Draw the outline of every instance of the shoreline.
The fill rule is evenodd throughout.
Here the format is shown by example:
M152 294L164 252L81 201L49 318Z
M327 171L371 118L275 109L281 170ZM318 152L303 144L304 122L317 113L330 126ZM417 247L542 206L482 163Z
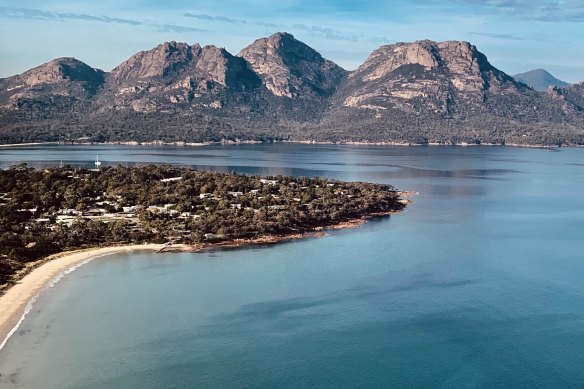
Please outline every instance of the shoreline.
M314 238L326 236L326 230L333 230L355 228L365 223L370 219L388 216L402 212L404 210L393 210L389 211L374 213L357 218L345 220L335 224L282 235L266 235L254 238L244 239L235 239L217 242L200 243L195 245L175 244L143 244L114 246L82 249L57 253L30 264L17 275L15 283L0 290L0 352L18 328L32 307L35 301L45 288L50 287L52 283L59 280L61 276L94 259L123 252L146 250L154 251L158 253L173 252L190 252L195 253L207 250L220 249L233 249L261 245L269 245L289 241L313 237ZM414 192L399 191L400 201L405 205L413 202L408 198L418 194Z
M582 148L584 145L546 145L530 144L508 143L504 144L492 143L482 143L478 144L461 142L462 143L440 143L432 142L425 144L421 144L405 142L386 141L374 142L352 141L339 141L341 142L329 141L297 140L285 140L269 142L265 142L249 140L235 141L217 141L195 142L187 142L179 141L175 142L153 141L147 141L143 142L129 140L125 141L89 142L74 142L70 143L54 142L43 142L12 144L0 144L0 147L18 147L48 145L78 145L82 146L93 145L112 145L135 146L161 146L184 147L192 147L194 148L206 146L262 144L277 144L281 143L315 145L337 145L360 146L388 146L411 147L498 147L547 149L570 148Z
M94 259L123 252L128 252L142 250L159 250L165 245L157 244L140 244L138 245L116 246L68 251L54 254L32 264L25 269L21 278L13 285L8 287L0 297L0 346L0 351L15 332L30 310L40 293L63 275L73 270L77 267Z
M57 142L33 142L31 143L26 143L6 144L0 144L0 147L19 147L34 146L45 145L49 145L60 144Z

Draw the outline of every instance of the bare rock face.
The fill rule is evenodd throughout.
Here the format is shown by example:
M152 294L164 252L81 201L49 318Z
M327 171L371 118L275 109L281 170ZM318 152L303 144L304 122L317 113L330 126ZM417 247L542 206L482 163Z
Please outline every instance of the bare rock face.
M252 88L260 84L259 78L249 67L245 60L241 58L233 56L224 49L213 46L206 46L201 51L200 58L196 65L197 70L207 78L227 87L236 87L240 86Z
M244 59L232 55L224 49L213 46L202 47L198 44L190 45L185 43L167 42L147 51L139 52L112 70L108 78L108 90L114 96L114 106L118 109L125 107L141 112L154 110L168 104L190 103L196 98L210 93L239 92L252 89L260 85L260 79L248 66Z
M578 83L562 88L553 88L560 92L567 102L574 105L580 111L584 111L584 82L580 82L582 83Z
M143 51L139 52L112 70L110 74L110 79L119 82L127 80L133 80L153 78L166 76L178 71L187 66L191 63L201 49L198 45L192 47L185 43L170 42L166 42L149 51Z
M295 39L290 33L277 33L267 38L261 38L242 50L238 55L246 60L254 71L260 75L266 88L275 95L292 98L303 97L329 96L334 93L339 83L345 76L346 72L340 67L332 62L325 59L317 52L305 44Z
M424 40L411 43L399 43L380 47L354 72L350 76L341 94L344 99L342 103L346 106L378 110L396 108L409 112L428 110L440 113L452 111L457 103L481 105L487 97L487 93L508 94L518 93L522 87L511 78L491 65L483 54L468 42L454 41L438 42Z
M427 70L431 70L439 66L436 49L432 45L430 41L420 41L409 44L400 43L393 45L383 46L371 54L365 63L364 63L349 77L354 78L360 74L363 81L373 81L381 78L392 72L405 64L416 64L421 66Z
M104 72L93 68L74 58L65 57L56 59L29 70L19 75L0 80L0 103L16 106L23 100L32 100L45 99L49 96L58 96L72 99L83 100L95 94L97 90L104 82Z
M551 86L547 89L546 94L551 100L555 100L559 102L564 113L572 113L580 111L584 108L583 101L578 98L578 93L573 94L576 90L576 88L563 88L555 86ZM579 96L584 98L584 94ZM567 94L568 98L565 98Z
M120 83L136 81L158 81L163 83L189 77L192 80L208 80L224 86L234 86L258 83L257 78L242 59L233 56L224 49L213 46L201 47L198 43L191 46L185 43L167 42L151 50L139 52L111 71L110 76L110 81Z
M65 82L83 82L94 88L100 85L103 81L103 71L95 69L80 61L74 58L65 57L56 59L28 71L17 77L22 80L28 86L33 86L43 84L51 84Z

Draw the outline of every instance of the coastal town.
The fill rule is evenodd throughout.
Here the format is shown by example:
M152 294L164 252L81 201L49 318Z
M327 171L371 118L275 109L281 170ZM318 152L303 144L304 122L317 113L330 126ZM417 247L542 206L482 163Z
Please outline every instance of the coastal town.
M8 282L11 275L27 263L57 252L78 248L119 244L158 243L191 245L270 237L282 237L314 231L351 220L388 214L400 210L406 205L392 186L359 182L344 182L322 178L280 176L264 177L202 171L163 165L102 167L97 159L95 169L65 166L35 169L22 164L0 171L0 261L1 265L0 284Z

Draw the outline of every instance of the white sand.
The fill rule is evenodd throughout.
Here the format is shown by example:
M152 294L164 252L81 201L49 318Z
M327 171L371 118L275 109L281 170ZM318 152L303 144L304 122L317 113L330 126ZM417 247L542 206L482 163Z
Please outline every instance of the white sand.
M32 304L40 292L56 278L60 276L63 272L83 262L95 258L122 252L141 250L159 250L165 245L149 244L142 245L133 245L84 250L56 254L48 258L49 260L25 276L20 282L8 289L4 295L0 296L0 350L2 349L9 338L15 332L29 310Z

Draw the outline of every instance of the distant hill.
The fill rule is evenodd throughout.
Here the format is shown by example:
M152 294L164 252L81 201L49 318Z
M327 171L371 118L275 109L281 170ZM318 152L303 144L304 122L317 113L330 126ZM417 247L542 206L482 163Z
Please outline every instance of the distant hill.
M0 143L19 143L45 141L72 141L89 138L96 142L138 141L189 142L285 141L322 142L392 142L416 144L456 144L473 143L559 145L584 144L584 91L581 85L558 87L565 84L544 71L527 72L548 75L544 87L556 85L544 94L525 85L540 86L518 75L514 78L494 67L483 53L469 42L459 41L438 42L426 40L385 45L372 52L365 62L354 71L346 71L288 33L277 33L257 40L235 55L222 48L177 42L166 42L148 50L136 53L109 72L103 72L73 58L59 58L15 76L0 79Z
M558 79L551 74L547 71L543 69L536 69L521 73L512 76L517 80L529 86L538 91L546 91L550 86L561 87L565 87L571 85L564 81Z

